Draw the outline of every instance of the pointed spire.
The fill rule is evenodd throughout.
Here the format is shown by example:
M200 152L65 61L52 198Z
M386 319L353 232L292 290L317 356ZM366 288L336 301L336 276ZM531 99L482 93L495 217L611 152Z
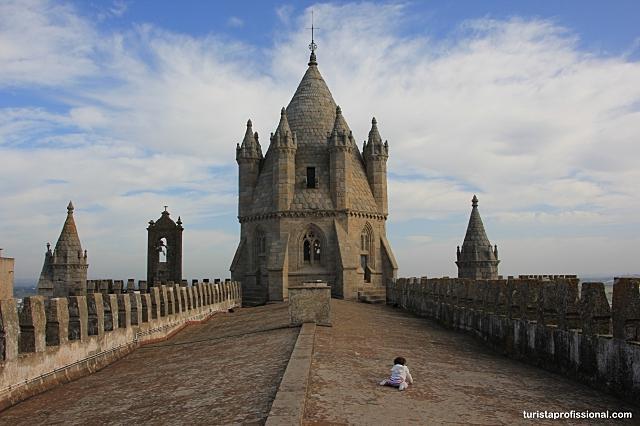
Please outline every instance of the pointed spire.
M55 248L56 255L66 258L72 253L76 253L81 250L81 245L73 215L74 211L73 203L70 201L67 207L67 216Z
M336 105L336 114L332 134L342 135L343 134L348 134L350 131L348 126L342 114L341 107Z
M373 117L372 120L372 126L370 131L369 132L369 138L368 140L370 144L372 142L382 144L382 140L377 127L377 121L375 117Z
M280 119L279 124L276 130L276 134L279 134L278 133L282 136L292 133L291 132L288 122L286 109L283 107L281 110L281 115Z
M253 146L255 139L253 135L252 124L251 120L250 119L247 121L245 135L242 142L242 146L245 147Z
M478 210L478 199L475 194L472 199L472 210L468 225L467 231L464 239L463 248L467 243L476 245L485 246L485 247L490 244L485 231L483 223Z
M369 132L368 139L362 154L369 156L375 155L382 156L378 158L386 158L388 155L388 143L386 142L383 144L377 125L377 120L373 116L371 129Z
M258 132L254 133L252 127L252 122L250 119L247 121L245 134L243 140L241 144L237 144L236 153L236 159L242 158L253 159L253 160L257 159L262 158L261 148L257 140L257 133Z
M478 199L475 194L472 199L472 209L467 229L461 250L457 252L458 278L487 279L496 279L498 276L498 267L499 261L497 257L497 247L491 245L487 237L481 217L478 208Z
M296 145L296 136L291 130L288 121L286 108L285 110L284 106L281 110L281 117L277 128L275 132L271 137L271 142L276 144L276 146L287 146L291 147Z

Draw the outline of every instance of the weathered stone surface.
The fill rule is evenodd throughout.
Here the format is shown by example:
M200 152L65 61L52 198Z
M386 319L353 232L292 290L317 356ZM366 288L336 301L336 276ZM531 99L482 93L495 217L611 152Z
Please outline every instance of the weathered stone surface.
M0 299L0 357L4 360L12 360L18 357L18 343L20 328L16 303L15 299L12 298L8 299Z
M88 268L87 251L82 249L73 215L74 209L73 203L69 202L67 209L67 217L53 252L48 243L42 270L37 287L38 295L50 297L84 296L87 292L87 272Z
M330 302L331 298L330 287L325 283L303 283L303 285L289 288L289 306L290 324L295 325L311 322L322 325L331 325L331 307Z
M458 246L457 249L456 265L458 266L458 278L485 279L494 280L499 278L498 273L498 265L499 263L497 246L492 246L487 237L481 217L478 210L478 198L474 195L472 201L472 210L468 224L462 247Z
M166 342L158 342L142 347L128 355L124 362L114 363L95 373L49 390L0 413L0 423L15 425L56 424L74 425L113 424L261 424L265 421L298 335L298 328L288 327L287 306L281 304L249 309L238 309L233 313L219 313L206 323L189 326ZM228 380L231 371L235 379ZM115 333L121 334L124 329L118 329Z
M46 346L46 316L43 296L34 296L23 298L23 306L19 314L20 329L19 344L19 353L32 352L41 352L45 350Z
M640 280L629 278L616 278L614 282L612 304L613 328L613 335L615 338L633 341L640 341L640 299L639 288Z
M68 302L66 298L50 298L45 301L46 317L46 346L57 346L66 344L68 340L69 314L68 307Z
M582 325L582 332L587 335L600 334L611 334L611 312L604 288L603 283L597 282L587 282L582 284L580 299L580 305Z
M181 217L175 222L170 218L170 214L165 208L160 217L157 221L151 220L147 229L148 233L147 256L147 281L149 286L158 286L162 284L171 282L179 284L182 280L182 234L183 230ZM165 317L166 313L160 315Z
M232 278L242 283L244 303L251 305L284 300L288 295L287 289L306 281L321 280L328 282L335 297L376 301L385 297L384 282L395 277L397 265L386 235L385 222L387 215L387 163L389 148L378 132L377 121L373 119L369 136L361 153L349 127L319 71L317 63L312 61L287 108L282 108L280 119L265 155L249 120L242 143L237 145L236 158L239 168L239 218L241 225L241 237L231 266Z
M637 407L575 381L524 363L509 359L485 346L479 339L443 327L433 322L395 308L353 303L334 299L332 303L333 327L317 327L303 425L440 425L451 424L516 425L525 424L522 411L632 411L635 419ZM378 385L379 381L388 376L393 359L398 356L405 357L415 382L404 392ZM531 424L586 424L580 420L562 422L540 419ZM617 420L610 424L627 424ZM495 322L493 328L505 323Z

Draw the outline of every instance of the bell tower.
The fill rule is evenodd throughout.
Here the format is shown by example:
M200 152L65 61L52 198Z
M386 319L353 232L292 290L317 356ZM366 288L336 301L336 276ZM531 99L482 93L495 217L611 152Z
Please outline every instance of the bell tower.
M147 229L148 233L147 276L147 281L149 286L157 286L164 282L172 281L175 283L180 283L182 279L182 235L183 229L180 216L175 223L171 218L166 206L160 218L156 221L151 220Z

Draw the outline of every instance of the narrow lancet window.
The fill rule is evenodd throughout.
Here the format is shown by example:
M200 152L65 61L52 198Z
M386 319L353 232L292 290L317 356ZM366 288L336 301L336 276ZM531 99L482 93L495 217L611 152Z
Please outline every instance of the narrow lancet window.
M316 172L315 167L307 167L307 188L316 188Z

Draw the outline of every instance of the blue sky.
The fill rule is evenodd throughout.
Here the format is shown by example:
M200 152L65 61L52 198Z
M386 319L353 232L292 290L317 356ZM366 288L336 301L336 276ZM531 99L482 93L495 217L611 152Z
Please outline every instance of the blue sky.
M357 138L365 139L372 114L377 117L382 135L391 144L388 233L403 275L455 275L455 246L462 242L473 194L478 194L481 212L491 241L499 245L502 273L552 273L607 274L636 272L640 245L638 139L640 132L640 3L632 1L600 2L571 1L341 2L233 2L89 1L67 2L0 0L0 197L0 247L16 259L16 277L27 278L39 275L46 241L56 242L70 198L76 206L76 219L83 244L88 250L91 277L144 278L146 223L158 216L164 204L185 222L185 274L190 277L226 276L238 240L235 144L241 140L248 117L264 139L276 127L280 107L287 104L307 66L310 10L315 10L320 69Z

